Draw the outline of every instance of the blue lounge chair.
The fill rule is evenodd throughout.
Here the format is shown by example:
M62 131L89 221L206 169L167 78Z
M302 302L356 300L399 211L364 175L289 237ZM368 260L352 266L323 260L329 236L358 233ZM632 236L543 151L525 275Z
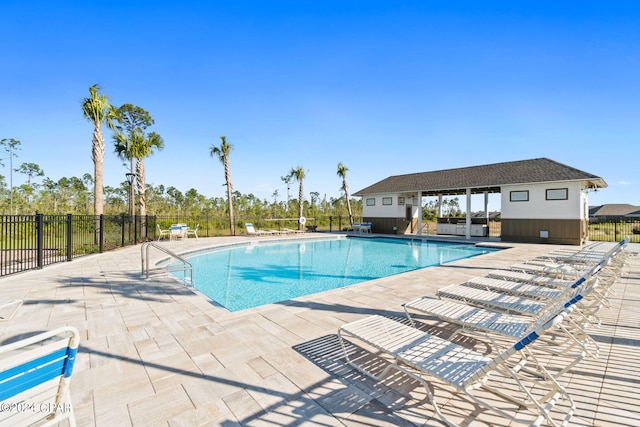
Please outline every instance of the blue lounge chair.
M79 338L78 331L72 327L63 327L12 343L0 347L0 419L0 426L51 426L57 424L66 418L71 427L76 425L69 389L69 385L78 348Z
M565 389L532 354L528 346L562 321L565 312L539 325L505 350L494 357L476 351L388 318L377 315L367 317L340 327L338 334L344 355L349 365L375 380L382 380L392 369L412 377L422 385L439 418L449 426L456 426L441 410L429 385L436 387L440 383L448 384L474 402L504 418L515 423L539 426L545 420L553 426L567 425L575 410L575 403ZM346 339L371 346L392 359L380 374L375 374L350 358L353 347L346 345ZM552 408L561 398L566 400L563 420L557 420ZM497 400L515 405L507 411L503 404L496 405ZM490 398L477 392L481 389L492 394ZM527 361L532 362L532 369L523 369ZM508 384L511 389L507 393L504 388Z

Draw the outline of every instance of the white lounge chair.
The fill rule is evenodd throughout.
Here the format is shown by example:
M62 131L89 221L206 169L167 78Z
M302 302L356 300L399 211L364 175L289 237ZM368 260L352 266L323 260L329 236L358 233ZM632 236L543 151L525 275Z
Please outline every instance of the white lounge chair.
M578 309L577 304L581 301L575 296L585 295L593 291L598 285L597 278L586 284L581 278L573 288L559 296L554 300L547 301L545 305L538 305L539 311L515 316L510 314L506 311L500 311L501 305L496 306L492 301L474 300L472 305L462 300L458 300L424 297L409 302L403 305L406 315L415 327L410 311L435 317L442 321L455 325L462 328L456 332L480 331L485 333L495 347L500 347L493 338L496 334L505 337L517 338L535 322L545 316L560 314L564 309L571 313ZM554 340L544 340L541 344L542 351L557 355L569 355L575 359L572 364L565 366L564 370L558 375L562 375L583 358L586 353L594 358L598 357L599 347L586 331L586 325L582 314L578 314L578 322L567 315L566 325L559 325Z
M544 259L548 259L565 262L574 263L598 263L607 258L613 258L621 252L627 245L630 241L630 237L627 237L607 251L594 249L593 245L578 250L564 249L560 249L553 251L547 255L540 258Z
M504 280L508 280L518 282L530 283L557 288L564 288L569 287L576 281L562 279L546 275L542 275L512 270L493 270L486 275L490 277Z
M339 327L338 334L344 356L350 366L375 380L380 380L392 370L396 370L417 380L423 387L439 418L450 426L456 426L441 411L430 386L436 387L440 381L453 387L458 393L462 393L474 402L515 423L531 425L539 425L545 420L556 427L561 424L552 417L551 409L563 397L567 402L562 423L567 425L575 410L575 403L566 391L536 358L528 347L563 319L563 313L543 324L496 356L491 357L447 340L429 334L407 325L378 315L374 315ZM350 354L354 349L347 346L347 339L370 346L392 359L380 374L374 374L351 359ZM528 369L521 369L526 361L534 361L535 373ZM491 393L491 397L481 394L478 390ZM512 408L506 409L507 404L512 404ZM496 398L501 402L496 404Z
M305 233L307 232L303 230L291 229L287 228L283 228L282 231L285 234L292 234Z
M627 240L625 239L613 247L602 256L584 256L572 255L565 257L542 256L525 262L512 265L511 269L524 272L554 275L561 278L570 277L579 277L585 274L589 274L589 271L599 266L603 267L611 264L621 269L624 259L618 256L625 248ZM622 260L614 263L618 258Z
M187 237L192 236L194 236L198 241L198 237L197 232L199 228L199 224L197 224L195 229L187 228L187 232L186 233Z
M553 276L561 279L572 278L578 278L587 272L592 267L590 266L544 261L529 260L529 261L512 264L511 269L517 271L536 274Z
M79 333L74 327L64 327L43 333L0 347L0 420L0 426L54 426L67 418L69 426L76 427L73 408L70 397L69 387L79 342Z
M553 300L563 295L565 288L556 288L524 282L518 282L488 277L477 277L469 280L462 285L465 286L511 294L518 295L530 298L538 298L548 300Z
M246 231L248 236L265 236L277 234L277 232L275 231L268 231L255 229L255 228L252 223L246 223L245 226Z
M171 238L171 231L167 229L167 230L162 230L159 224L157 224L158 233L158 241L164 238Z
M494 291L475 288L462 285L451 285L440 289L436 292L438 297L456 300L469 304L520 315L527 315L531 316L542 311L547 305L546 301L539 299L535 299L517 295L512 295Z

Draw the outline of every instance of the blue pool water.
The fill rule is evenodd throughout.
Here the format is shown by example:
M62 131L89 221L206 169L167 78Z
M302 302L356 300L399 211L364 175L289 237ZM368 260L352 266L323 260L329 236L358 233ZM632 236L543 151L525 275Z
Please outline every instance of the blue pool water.
M216 249L187 258L194 265L194 281L196 289L230 311L235 311L290 299L426 267L445 263L494 251L490 249L455 243L411 241L385 238L338 238L322 240L296 240L277 242L264 242Z

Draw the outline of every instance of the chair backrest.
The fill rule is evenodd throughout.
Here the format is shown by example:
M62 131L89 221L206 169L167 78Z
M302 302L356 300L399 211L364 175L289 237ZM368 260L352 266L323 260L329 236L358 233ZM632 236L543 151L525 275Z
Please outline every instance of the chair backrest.
M255 234L255 229L252 223L246 223L245 226L246 229L248 234Z
M79 343L79 333L74 327L63 327L48 332L42 333L26 339L0 347L0 404L3 408L18 404L27 409L20 411L0 411L0 425L31 425L36 418L51 416L47 421L60 420L65 418L74 419L69 394L69 383L73 370ZM33 411L25 410L32 407Z

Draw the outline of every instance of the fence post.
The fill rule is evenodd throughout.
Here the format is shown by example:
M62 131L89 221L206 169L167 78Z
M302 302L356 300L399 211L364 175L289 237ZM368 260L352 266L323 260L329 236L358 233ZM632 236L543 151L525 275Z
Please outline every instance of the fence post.
M43 243L44 239L43 220L43 214L39 213L36 213L36 219L37 241L37 268L43 268L43 249L44 244Z
M104 215L100 213L99 220L100 233L99 248L99 253L103 253L104 251L104 242L105 238L104 227Z
M66 223L67 227L66 239L67 261L72 261L72 227L72 214L67 214L67 219Z

